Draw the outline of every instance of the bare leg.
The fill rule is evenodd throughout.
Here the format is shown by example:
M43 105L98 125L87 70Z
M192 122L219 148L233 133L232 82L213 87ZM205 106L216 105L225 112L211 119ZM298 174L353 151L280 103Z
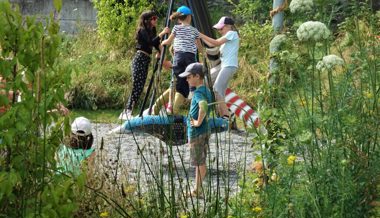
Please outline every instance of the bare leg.
M220 117L221 115L221 117L225 115L229 116L230 114L227 106L225 102L225 99L222 97L217 93L215 93L215 96L218 103L219 101L218 106L218 112Z
M166 90L163 94L158 97L160 98L157 98L153 106L152 107L152 115L158 115L160 110L164 104L165 105L168 102L170 94L171 89L170 88Z
M186 100L187 100L183 95L178 92L175 93L173 108L173 114L179 114L180 108L184 105Z
M196 172L195 181L196 179L196 184L194 190L192 192L195 194L200 195L202 187L202 183L207 171L206 164L205 164L195 167Z

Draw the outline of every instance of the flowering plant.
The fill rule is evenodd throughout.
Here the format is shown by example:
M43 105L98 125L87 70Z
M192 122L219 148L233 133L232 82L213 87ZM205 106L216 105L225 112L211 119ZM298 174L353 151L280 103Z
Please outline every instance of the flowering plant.
M314 5L312 0L292 0L289 6L291 13L295 13L298 12L302 13L304 12L311 11Z
M284 34L280 34L278 35L277 35L271 40L270 45L270 53L273 53L279 50L280 46L286 41L286 35Z
M321 41L322 39L326 39L330 36L330 32L326 26L326 25L320 22L316 21L308 21L304 23L297 29L297 36L300 41Z
M322 60L317 63L316 68L319 70L327 69L328 70L332 69L334 66L343 65L344 65L344 63L343 59L335 55L326 55L328 56L324 56Z

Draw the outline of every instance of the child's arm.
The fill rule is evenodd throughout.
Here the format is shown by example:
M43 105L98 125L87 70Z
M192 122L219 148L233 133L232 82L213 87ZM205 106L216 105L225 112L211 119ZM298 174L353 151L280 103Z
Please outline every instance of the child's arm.
M200 36L203 41L208 45L212 47L217 46L219 46L225 43L226 41L227 43L227 39L223 37L216 39L214 39L205 35L202 33L200 33Z
M192 120L190 122L191 126L195 127L199 127L202 123L204 119L206 116L206 114L208 109L208 105L206 100L203 100L198 103L199 107L198 118L197 120L191 119Z
M175 36L172 32L170 35L166 40L162 41L161 45L170 45L174 39L175 37Z

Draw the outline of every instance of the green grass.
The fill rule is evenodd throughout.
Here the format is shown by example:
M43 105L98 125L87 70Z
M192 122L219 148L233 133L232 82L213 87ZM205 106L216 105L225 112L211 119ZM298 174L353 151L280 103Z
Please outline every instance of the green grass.
M88 110L80 110L76 109L71 111L69 116L74 119L76 117L83 116L89 119L93 122L96 123L117 123L121 121L117 119L120 113L121 113L122 109L114 109L94 110L96 111Z

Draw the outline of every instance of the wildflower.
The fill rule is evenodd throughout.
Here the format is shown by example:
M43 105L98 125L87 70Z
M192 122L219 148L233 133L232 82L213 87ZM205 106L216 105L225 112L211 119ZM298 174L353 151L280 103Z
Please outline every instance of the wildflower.
M365 91L364 94L364 96L368 99L369 99L373 98L373 94L369 91Z
M271 175L271 180L274 181L278 181L279 179L279 178L275 172Z
M297 29L297 36L300 41L313 41L315 42L323 40L321 39L326 39L329 37L330 33L325 24L322 23L317 21L308 21L304 23Z
M281 45L284 44L284 43L286 39L286 35L284 34L281 34L277 35L271 40L270 45L270 53L274 53L274 52L278 51Z
M262 208L257 206L252 209L252 210L257 213L261 212L262 210Z
M306 100L301 98L300 101L300 105L304 107L306 106Z
M293 165L296 159L296 156L292 155L290 155L287 159L288 166L289 165Z
M110 214L106 211L101 213L100 212L100 217L108 217L109 215Z
M314 5L312 0L292 0L289 6L291 13L297 13L295 12L303 13L309 11L311 11Z
M189 217L185 214L187 213L182 212L180 215L180 218L187 218Z
M328 56L324 56L322 60L317 63L316 67L318 70L322 70L325 69L330 70L334 68L336 66L340 65L344 65L344 63L343 59L335 55L326 55Z

